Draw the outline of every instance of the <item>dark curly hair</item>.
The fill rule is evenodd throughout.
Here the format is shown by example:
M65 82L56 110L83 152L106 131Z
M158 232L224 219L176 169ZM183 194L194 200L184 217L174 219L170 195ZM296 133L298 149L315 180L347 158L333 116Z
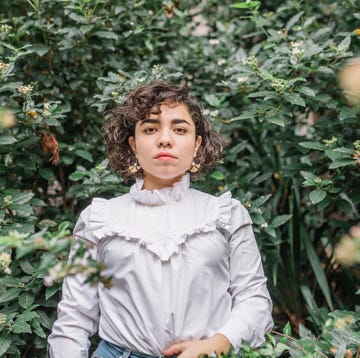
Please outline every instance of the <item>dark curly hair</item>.
M204 118L200 102L183 87L179 86L163 81L158 81L151 83L142 85L132 90L122 104L106 112L106 120L102 130L108 150L108 154L109 164L116 173L125 180L142 177L143 173L142 169L135 173L129 173L129 166L134 164L135 157L131 148L128 142L129 136L134 136L136 122L146 119L150 113L154 111L155 107L160 114L160 106L165 103L184 104L187 108L195 124L196 132L196 137L200 135L203 139L194 162L201 164L200 169L190 175L197 175L205 172L207 168L215 164L220 157L224 143L222 136L212 129L208 121Z

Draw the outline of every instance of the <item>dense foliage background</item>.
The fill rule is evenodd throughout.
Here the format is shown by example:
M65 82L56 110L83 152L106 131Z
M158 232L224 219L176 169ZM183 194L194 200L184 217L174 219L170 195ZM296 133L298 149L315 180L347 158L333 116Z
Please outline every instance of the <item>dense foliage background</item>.
M278 357L285 350L298 357L359 355L359 261L359 236L360 169L359 105L350 105L338 84L338 73L348 60L360 54L360 4L354 0L332 1L256 1L174 0L170 1L60 0L14 0L1 3L0 15L0 356L17 357L45 357L46 337L56 316L55 308L60 296L60 278L75 271L86 271L93 281L107 281L98 274L101 267L92 262L88 268L81 259L70 266L64 266L71 241L71 230L78 214L95 196L119 195L128 189L107 167L104 144L100 132L104 110L121 101L124 92L137 84L160 78L187 85L204 102L205 112L215 127L232 140L222 162L206 177L201 178L194 185L213 194L229 189L250 211L274 303L274 317L279 330L289 321L280 335L270 336L265 346L258 351L244 345L243 357Z

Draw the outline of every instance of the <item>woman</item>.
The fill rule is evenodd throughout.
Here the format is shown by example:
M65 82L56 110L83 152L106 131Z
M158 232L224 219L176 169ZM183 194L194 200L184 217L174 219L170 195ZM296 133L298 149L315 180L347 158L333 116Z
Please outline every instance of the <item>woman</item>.
M81 214L74 231L75 239L90 241L93 245L91 256L106 263L107 269L105 273L113 276L113 286L109 288L86 285L82 276L66 277L63 286L63 297L58 307L58 318L49 337L50 355L54 358L77 358L88 357L89 337L97 331L102 340L92 357L111 358L120 357L177 356L181 358L193 358L206 354L227 352L231 347L237 351L244 340L255 347L264 341L264 335L272 326L271 311L272 307L258 249L255 241L248 212L229 192L217 197L189 188L190 176L202 172L215 163L221 153L222 143L220 135L213 131L204 118L198 101L183 88L163 82L143 85L131 92L123 104L112 110L112 118L103 126L108 149L109 162L115 172L125 179L137 178L128 194L108 200L97 198Z

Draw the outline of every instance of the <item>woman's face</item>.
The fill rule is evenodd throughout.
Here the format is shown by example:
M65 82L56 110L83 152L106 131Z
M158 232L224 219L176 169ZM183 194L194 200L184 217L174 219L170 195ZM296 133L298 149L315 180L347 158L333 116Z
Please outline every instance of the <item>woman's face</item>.
M201 136L196 136L195 125L189 113L187 107L183 104L165 103L160 106L160 113L156 114L156 109L145 119L136 123L135 132L135 136L129 137L129 143L134 153L137 157L139 164L144 172L144 188L150 190L171 186L176 182L190 169L193 160L200 145L202 140Z

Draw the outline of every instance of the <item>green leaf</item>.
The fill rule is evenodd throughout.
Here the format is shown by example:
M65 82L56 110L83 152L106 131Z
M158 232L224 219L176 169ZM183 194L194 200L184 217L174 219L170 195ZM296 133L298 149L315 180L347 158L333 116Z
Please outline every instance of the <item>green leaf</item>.
M308 180L312 180L313 181L318 178L316 175L310 172L304 171L300 171L300 173L304 178L304 179Z
M21 261L20 264L21 269L26 273L26 274L31 275L33 274L34 270L33 266L31 265L29 261L25 260L27 261Z
M88 173L80 172L74 172L69 175L69 179L73 181L78 181L84 178L87 174Z
M302 59L306 59L319 54L319 53L323 52L323 50L320 46L316 45L312 45L307 49L305 51L303 55L302 54Z
M32 45L32 49L33 49L35 53L41 57L45 55L50 49L51 48L41 43L37 43Z
M31 326L23 320L21 319L23 318L20 318L16 320L12 327L12 332L20 334L21 333L32 333Z
M254 224L259 225L265 224L266 221L265 221L264 217L260 214L256 213L252 213L251 216L251 218Z
M18 301L19 305L25 309L29 308L33 303L35 299L34 294L33 294L30 292L23 292L19 297Z
M296 91L309 97L315 97L316 95L315 91L309 87L303 86L301 86L297 88Z
M343 107L345 108L341 108L339 115L339 120L342 121L346 119L356 119L357 117L358 110L355 108Z
M305 338L306 337L310 338L315 341L316 340L316 336L307 328L302 324L300 322L299 327L299 335L301 338Z
M248 95L248 98L258 98L260 97L264 99L264 100L273 99L279 98L279 94L277 92L273 91L257 91L259 92L254 92Z
M256 208L261 206L267 202L272 196L272 194L266 194L268 195L263 195L256 199L257 200L252 201L252 207L256 207Z
M265 227L264 232L272 238L273 239L271 240L276 239L277 235L276 237L276 232L274 228L270 226L266 228Z
M35 250L33 245L23 245L19 247L18 246L16 253L16 259L20 259L29 253Z
M327 147L322 143L318 142L312 142L308 141L306 142L300 142L299 145L305 148L307 148L317 150L322 150L320 151L326 150Z
M289 346L288 346L285 344L280 342L276 344L274 350L275 357L280 357L282 354L284 352L288 350L289 350Z
M312 204L316 204L319 203L326 198L327 194L325 191L318 189L311 191L309 197Z
M342 211L348 215L351 215L353 211L353 207L349 201L342 199L340 199L337 203L337 205L341 211Z
M26 322L31 320L35 318L39 318L40 315L39 314L44 312L40 311L36 312L34 311L24 311L21 315L22 319Z
M345 147L338 147L337 149L336 147L333 151L337 153L342 153L346 155L353 155L354 153L354 149Z
M0 296L0 303L7 302L12 300L18 297L21 291L21 289L17 288L10 288L1 295Z
M20 279L10 276L5 276L0 279L0 283L1 287L5 287L3 286L10 287L18 287L20 281L18 280Z
M89 162L93 162L93 158L91 153L85 150L81 149L77 149L76 151L75 149L75 154L83 158L84 159L88 160Z
M13 205L22 205L27 203L33 198L35 194L32 192L24 193L26 192L20 192L20 193L13 197L12 199Z
M223 180L224 178L224 174L222 172L218 171L213 171L215 172L211 173L210 177L216 180Z
M355 166L356 162L355 160L345 159L343 160L339 160L335 161L329 165L329 169L335 169L340 167L349 166Z
M55 178L54 174L52 170L48 168L41 168L39 171L40 176L50 182Z
M232 8L245 9L250 9L255 8L260 6L261 2L257 1L247 1L245 2L233 4L231 6Z
M209 95L205 95L205 99L207 103L214 107L218 107L220 104L219 100L215 95L211 94Z
M350 35L348 35L340 42L341 43L337 46L347 50L350 46L351 42L351 38Z
M271 223L271 226L274 228L276 228L284 224L291 219L293 215L289 214L290 215L280 215L275 217Z
M0 145L9 145L14 143L18 140L15 137L7 135L0 135Z
M4 355L10 347L12 342L12 340L8 333L4 333L0 335L0 357Z
M46 335L42 327L41 327L39 322L37 321L33 321L32 324L33 330L36 335L42 338L46 338Z
M287 23L285 28L288 32L300 19L304 13L304 11L302 11L298 13L291 17L289 21Z
M285 126L285 121L283 117L268 117L265 119L269 122L280 126L283 127Z
M317 253L314 248L306 232L302 230L302 241L304 244L307 254L310 263L316 278L318 284L320 288L323 293L327 303L331 310L333 310L333 306L329 287L327 279L321 263Z
M44 207L48 205L42 200L38 198L32 198L30 204L36 206L42 206Z
M98 31L93 34L100 38L109 39L118 40L118 35L113 31Z
M51 329L53 321L52 320L45 312L38 310L37 312L37 316L40 317L40 322L42 326L47 328L50 329Z
M58 285L54 284L53 286L50 286L46 288L45 293L45 299L47 300L57 293L60 289L61 287Z
M284 94L284 96L283 96L286 101L292 104L304 107L306 107L306 105L305 101L301 98L299 94L295 93L291 93L289 94Z
M290 322L287 322L287 323L284 328L283 327L282 333L288 336L291 336L291 326Z

